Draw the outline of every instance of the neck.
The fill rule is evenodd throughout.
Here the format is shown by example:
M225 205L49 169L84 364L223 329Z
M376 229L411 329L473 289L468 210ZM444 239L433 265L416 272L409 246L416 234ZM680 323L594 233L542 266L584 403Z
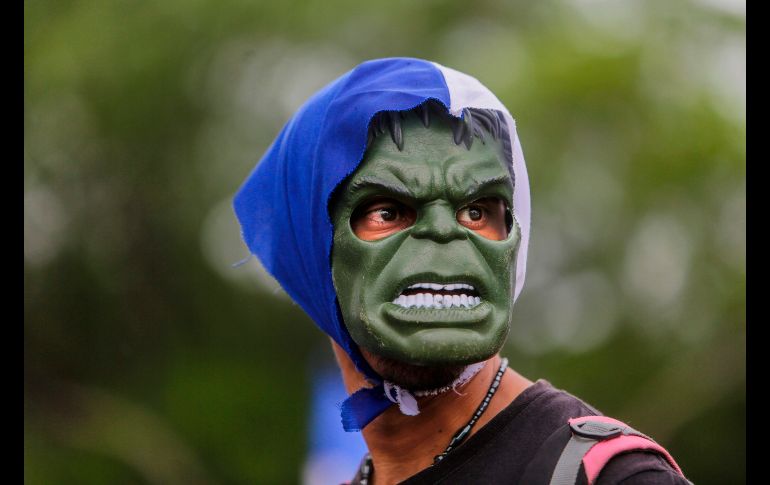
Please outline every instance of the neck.
M487 361L486 365L468 382L454 392L450 390L434 396L417 397L420 413L416 416L403 415L395 404L365 427L362 433L372 458L375 472L370 482L376 485L397 483L406 479L433 464L434 457L444 451L455 433L467 424L487 393L501 362L500 355L495 355ZM473 435L514 400L531 382L509 368L503 376L500 385L488 407L471 431ZM365 377L357 371L345 352L334 343L334 349L348 393L352 393L366 385Z

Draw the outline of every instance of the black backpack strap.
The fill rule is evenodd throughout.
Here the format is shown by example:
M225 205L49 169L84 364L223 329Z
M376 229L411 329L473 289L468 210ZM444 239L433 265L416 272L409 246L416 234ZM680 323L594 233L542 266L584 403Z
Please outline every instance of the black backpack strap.
M621 422L604 416L586 416L569 420L569 428L571 435L556 463L549 484L554 485L574 485L578 478L579 471L583 468L588 484L592 485L607 462L618 454L638 450L656 452L665 458L675 471L684 477L679 467L667 451L652 439Z

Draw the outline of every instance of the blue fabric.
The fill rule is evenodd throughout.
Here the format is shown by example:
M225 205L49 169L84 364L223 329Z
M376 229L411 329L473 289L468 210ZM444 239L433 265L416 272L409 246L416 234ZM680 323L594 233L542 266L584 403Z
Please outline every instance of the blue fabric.
M332 280L330 257L333 229L327 208L330 196L337 185L356 169L364 154L369 121L378 111L410 109L431 98L450 106L448 87L441 72L430 62L409 58L388 58L365 62L326 86L307 101L287 123L234 197L234 209L241 226L243 240L294 301L298 303L320 328L329 335L345 350L359 370L378 386L373 390L352 396L342 406L345 430L359 430L392 404L385 396L381 385L382 379L364 360L342 321Z
M359 431L393 404L385 395L384 385L381 383L372 388L363 388L355 392L342 403L341 408L341 420L345 431Z

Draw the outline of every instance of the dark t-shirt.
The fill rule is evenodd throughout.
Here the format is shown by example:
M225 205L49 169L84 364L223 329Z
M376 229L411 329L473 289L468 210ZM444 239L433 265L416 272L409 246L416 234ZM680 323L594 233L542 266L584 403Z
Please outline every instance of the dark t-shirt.
M539 380L523 392L508 406L465 442L446 456L441 462L422 471L403 481L400 485L435 484L465 484L470 483L535 485L548 483L559 456L570 437L570 431L566 424L569 418L590 415L601 415L598 411L567 392L556 389L547 381ZM655 484L685 485L690 484L674 471L664 458L655 453L638 451L620 455L612 459L604 468L596 481L596 485L642 485ZM581 468L578 483L585 483L585 475ZM351 484L358 483L360 475L356 474Z

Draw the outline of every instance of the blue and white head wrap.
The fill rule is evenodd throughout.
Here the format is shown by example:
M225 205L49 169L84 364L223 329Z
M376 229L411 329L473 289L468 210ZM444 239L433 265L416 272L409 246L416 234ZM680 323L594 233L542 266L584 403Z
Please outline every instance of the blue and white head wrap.
M358 431L394 403L386 395L383 380L367 363L347 331L338 308L336 292L332 282L331 259L333 228L328 211L329 199L335 188L358 167L365 152L369 122L377 112L411 109L432 98L446 105L453 116L460 116L464 108L492 109L502 112L508 125L512 151L512 163L515 180L513 214L522 231L516 267L515 299L519 295L524 284L530 223L530 201L528 177L521 147L512 117L499 100L475 78L432 62L411 58L387 58L364 62L317 92L290 119L235 195L234 208L242 230L242 237L251 252L258 257L265 268L325 333L333 338L374 386L354 393L342 405L343 427L349 431Z

